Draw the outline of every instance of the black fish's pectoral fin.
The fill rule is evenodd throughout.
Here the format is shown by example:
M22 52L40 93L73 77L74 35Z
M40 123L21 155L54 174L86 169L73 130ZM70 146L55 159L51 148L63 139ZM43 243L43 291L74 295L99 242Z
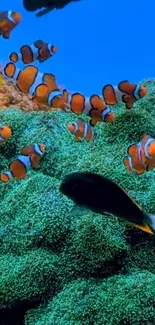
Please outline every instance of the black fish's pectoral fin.
M111 216L109 217L113 216L113 214L106 212L102 212L102 214L106 216Z
M36 17L40 17L46 14L55 9L56 9L55 5L47 8L45 8L36 13Z

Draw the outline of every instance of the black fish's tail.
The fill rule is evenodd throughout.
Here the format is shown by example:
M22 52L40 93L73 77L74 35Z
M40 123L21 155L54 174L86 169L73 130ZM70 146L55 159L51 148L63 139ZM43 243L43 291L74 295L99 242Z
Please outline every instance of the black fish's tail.
M144 226L137 226L141 229L147 232L155 235L155 215L153 215L147 212L143 212L144 222Z

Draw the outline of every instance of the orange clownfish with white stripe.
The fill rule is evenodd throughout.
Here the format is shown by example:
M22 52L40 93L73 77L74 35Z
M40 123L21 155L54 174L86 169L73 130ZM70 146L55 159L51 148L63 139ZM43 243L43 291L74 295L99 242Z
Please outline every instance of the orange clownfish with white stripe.
M0 125L0 145L4 144L12 135L12 132L11 128L6 125Z
M134 144L128 147L128 157L126 157L123 161L128 171L133 172L131 171L135 171L135 173L139 175L144 173L145 171L149 171L155 168L155 138L147 134L144 134L141 141L137 144Z
M146 170L146 166L142 160L141 153L141 143L139 142L138 144L134 144L128 147L127 154L129 155L123 159L124 166L126 167L129 172L133 172L133 171L138 175L139 175L143 174Z
M9 171L5 172L0 175L0 180L3 182L8 182L13 179L21 179L25 178L26 175L29 170L38 168L40 160L43 156L44 155L46 150L45 145L41 143L42 144L34 144L29 146L25 146L20 152L20 154L15 160L10 163L9 167Z
M14 161L9 164L9 171L5 172L1 174L0 175L0 180L3 182L8 182L13 179L21 179L25 178L25 177L27 173L32 167L32 163L31 156L29 156L19 155Z
M9 62L4 67L2 72L4 77L13 81L16 86L20 91L24 93L30 94L32 95L34 100L39 103L46 103L48 96L50 92L56 89L60 89L56 83L56 79L54 75L49 73L43 73L39 72L37 67L33 65L29 65L23 68L23 70L19 70L13 62Z
M134 103L145 96L146 96L147 92L147 88L142 85L129 83L130 82L126 80L121 82L116 86L114 86L110 84L105 85L102 89L102 95L107 105L115 105L121 102L125 103L127 109L131 109Z
M107 106L104 101L100 96L94 94L89 98L88 98L83 95L79 93L74 93L70 94L69 92L68 96L68 100L67 104L71 111L77 115L84 114L90 117L90 124L91 126L95 126L98 122L112 122L115 120L115 116L111 111L110 107Z
M37 60L39 63L43 63L46 60L53 56L57 51L57 47L49 43L46 43L41 40L37 40L31 45L23 45L20 49L20 53L12 52L9 57L10 61L17 63L18 61L22 61L24 64L28 64L32 63Z
M61 91L59 87L57 89L53 90L49 93L47 98L46 100L46 104L54 108L66 109L66 108L70 110L77 115L85 114L86 115L90 117L90 124L91 126L95 126L98 122L112 122L115 120L115 116L111 111L110 107L107 107L103 99L97 95L93 95L89 98L87 98L83 95L79 93L71 93L65 89Z
M87 98L83 95L80 93L72 93L72 94L65 89L62 92L60 89L53 91L49 94L48 99L48 105L52 107L63 108L61 109L68 108L74 113L78 115L84 114L90 117L90 124L91 126L95 126L98 122L113 122L115 119L115 115L112 113L110 108L106 106L106 105L103 99L97 95L93 95L89 98Z
M42 157L45 153L45 145L43 144L32 144L34 145L24 147L21 151L20 153L21 153L15 160L10 163L9 167L9 171L5 172L0 175L0 180L3 182L8 182L13 179L21 179L25 178L26 175L29 170L38 168L39 162Z
M20 152L21 155L26 156L31 156L32 169L33 167L34 169L39 167L39 163L41 158L42 158L46 151L46 149L45 145L41 143L42 144L34 144L29 146L25 146Z
M61 88L58 88L54 90L49 93L47 98L46 100L46 104L50 106L51 107L60 109L64 110L68 108L68 100L69 94L67 90L66 89L62 90L59 89Z
M59 89L62 88L57 85L55 76L50 73L43 73L39 72L37 67L33 65L26 66L23 70L19 70L13 62L7 63L2 72L4 77L13 81L16 86L20 91L24 93L28 93L32 95L32 100L37 104L43 104L48 105L54 108L66 109L67 105L68 97L68 91Z
M21 19L22 18L20 13L14 11L8 10L10 11L0 11L0 36L1 36L6 39L8 39L10 38L10 34L13 29L20 23Z
M86 122L82 119L80 119L76 122L71 122L68 126L68 128L69 132L75 135L75 140L77 141L81 141L83 139L87 141L87 142L93 139L94 133L93 127Z

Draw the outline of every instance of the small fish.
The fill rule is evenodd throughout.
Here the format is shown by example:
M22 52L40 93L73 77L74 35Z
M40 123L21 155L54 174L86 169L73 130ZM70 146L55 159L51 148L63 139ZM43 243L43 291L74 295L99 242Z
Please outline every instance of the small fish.
M147 93L147 88L142 85L137 84L133 84L129 83L130 82L126 80L121 82L116 86L113 86L110 84L105 85L102 89L102 94L105 101L107 105L115 105L121 102L125 103L127 109L131 109L134 103L135 102L140 99L144 97Z
M93 95L89 98L87 98L83 95L79 93L74 93L70 94L69 92L68 97L68 99L67 104L71 111L77 115L84 114L90 117L90 124L91 126L95 126L98 122L112 122L115 120L115 116L111 111L110 107L107 107L107 106L104 101L101 97L97 95Z
M22 18L20 13L9 10L10 11L0 11L0 36L1 36L6 39L8 39L10 38L10 34L13 29L20 23L21 19Z
M25 177L27 173L32 167L32 165L31 156L29 156L19 155L14 161L10 163L9 167L9 171L7 172L2 173L0 176L0 180L3 182L8 182L14 178L17 179L21 179L25 178Z
M6 125L0 125L0 145L2 145L12 136L12 132L11 128Z
M46 99L46 100L45 104L49 105L51 107L64 110L67 108L68 108L67 102L68 100L68 91L66 89L62 90L61 91L59 86L58 88L54 90L49 93L47 98Z
M47 101L48 96L50 92L56 89L60 89L56 83L56 79L54 75L49 73L41 73L36 66L32 65L29 65L23 68L23 70L19 70L13 62L8 62L3 69L3 74L4 78L11 79L19 90L24 93L31 94L36 101L41 102L43 103Z
M72 122L68 125L68 129L71 133L75 135L75 140L78 141L82 141L80 140L85 139L87 142L93 139L94 134L94 130L93 130L92 126L87 123L82 119L80 119L76 122Z
M151 234L155 234L155 216L149 213L144 211L137 205L135 201L131 199L128 195L119 185L105 177L94 173L84 172L79 172L75 173L72 173L66 176L61 184L60 188L60 192L68 197L81 207L85 207L93 211L93 212L105 215L115 215L133 224L142 230Z
M141 144L141 154L142 160L147 167L146 168L147 171L152 170L154 167L155 169L155 138L151 136L146 133L144 133L142 137Z
M46 43L41 40L37 40L31 45L23 45L20 49L20 53L12 52L9 57L10 61L17 63L18 61L22 61L24 64L28 64L32 63L37 60L40 62L38 63L43 63L43 62L51 57L57 52L57 48L53 45L49 43Z
M123 160L124 165L127 169L130 172L134 171L137 175L141 175L142 174L146 171L146 167L147 167L143 161L142 162L141 151L141 144L140 141L137 145L135 144L128 147L127 154L128 152L128 157L125 157Z
M138 144L134 144L128 147L127 151L128 155L128 157L123 158L123 162L128 171L132 172L133 170L136 174L140 175L144 173L145 171L149 171L155 168L155 138L154 138L149 135L145 133L144 133L142 137L142 139Z
M39 162L42 157L45 153L46 149L44 144L40 143L42 144L34 144L29 146L25 146L20 152L21 155L27 156L31 156L32 169L33 168L38 168L39 164Z

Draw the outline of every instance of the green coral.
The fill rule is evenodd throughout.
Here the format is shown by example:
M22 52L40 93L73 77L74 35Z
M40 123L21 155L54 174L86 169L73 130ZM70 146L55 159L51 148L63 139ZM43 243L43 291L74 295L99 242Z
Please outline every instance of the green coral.
M142 325L150 324L148 325L154 324L154 302L155 304L154 287L155 275L148 272L139 272L126 276L121 275L109 277L106 281L100 281L97 283L93 280L79 279L68 284L64 288L48 305L29 312L27 313L25 324L28 325L47 325L51 324L60 325L95 325L93 324L101 325L106 324L111 325L130 324L135 325L144 324Z
M154 170L139 176L128 173L122 162L129 145L138 142L144 131L153 135L155 130L154 96L155 80L144 80L150 91L146 97L134 104L133 109L127 111L122 103L111 109L116 113L116 122L111 124L105 123L98 124L95 128L96 135L93 141L88 143L84 141L77 143L67 129L67 125L72 121L76 121L79 117L71 113L61 112L43 111L26 113L18 109L0 110L0 123L6 124L12 128L13 136L0 149L0 173L7 171L9 163L17 157L23 147L35 143L44 143L46 147L46 155L41 159L39 169L29 171L24 180L14 180L9 183L0 183L0 314L1 318L5 309L8 313L24 303L22 318L26 315L26 310L41 304L34 312L28 312L25 323L27 325L56 324L81 324L136 325L140 323L150 325L152 321L152 313L151 304L154 298L154 272L155 266L154 255L155 237L145 233L119 218L98 215L84 209L78 209L73 202L59 192L59 187L64 176L70 172L87 170L105 175L120 184L141 207L150 212L155 213L154 175ZM75 307L76 297L76 291L81 292ZM141 309L138 301L138 297L142 298ZM82 116L87 122L89 117ZM65 296L69 297L65 304ZM81 298L80 307L77 306ZM3 323L9 325L4 319ZM125 305L126 295L128 299Z
M0 241L1 243L0 252L8 252L8 250L16 254L21 254L27 250L34 247L38 247L42 245L45 247L49 247L55 251L63 246L70 227L71 220L70 213L73 203L65 199L67 198L61 196L58 190L59 186L59 182L52 177L46 176L41 173L34 172L32 176L22 181L18 181L15 187L10 189L5 195L3 200L3 204L1 204L1 214Z
M67 239L65 247L61 255L60 263L63 270L63 276L65 273L65 281L69 279L70 275L75 277L80 276L97 276L101 276L105 277L111 274L119 272L121 268L125 257L129 249L129 245L127 244L126 240L123 236L125 230L125 226L117 221L110 218L108 219L105 217L90 214L85 216L83 215L79 218L74 221L70 234Z
M0 254L0 266L1 264L0 273L0 308L8 307L16 304L20 301L33 301L42 300L42 297L48 293L54 293L58 284L57 277L58 259L57 255L52 254L47 250L39 249L36 250L32 250L28 253L21 256L14 255L10 253L4 255Z

